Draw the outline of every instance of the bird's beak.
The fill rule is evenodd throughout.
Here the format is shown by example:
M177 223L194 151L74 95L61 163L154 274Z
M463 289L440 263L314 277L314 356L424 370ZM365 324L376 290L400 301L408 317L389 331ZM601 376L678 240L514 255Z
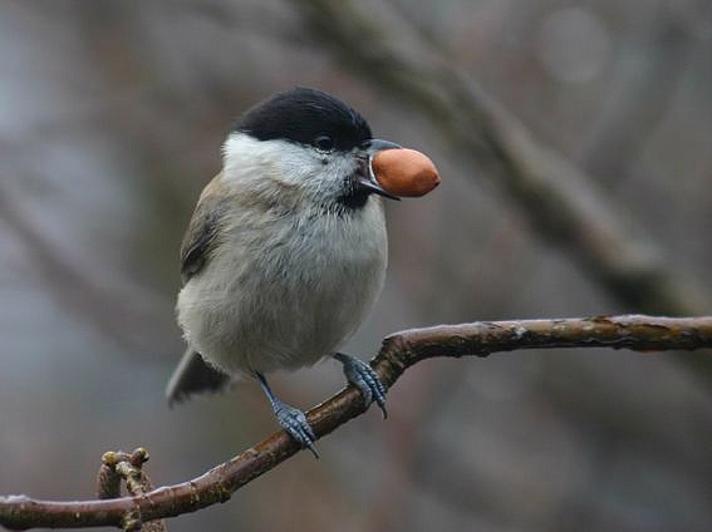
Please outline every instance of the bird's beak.
M357 184L360 188L393 200L400 201L400 198L384 190L378 182L374 173L372 164L373 158L378 152L389 149L401 149L400 145L386 140L378 139L371 139L362 146L362 152L367 162L363 171L357 174L356 180Z

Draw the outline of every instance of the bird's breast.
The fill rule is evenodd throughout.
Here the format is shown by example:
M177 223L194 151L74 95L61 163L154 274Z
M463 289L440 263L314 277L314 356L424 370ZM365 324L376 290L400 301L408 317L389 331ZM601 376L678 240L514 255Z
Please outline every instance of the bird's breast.
M376 301L384 281L387 259L387 239L381 202L375 198L363 208L343 216L314 213L301 217L291 216L236 219L228 228L223 243L204 273L190 280L179 297L179 318L188 338L203 355L220 367L232 372L256 370L265 372L309 365L334 352L358 327ZM191 307L193 312L181 312L181 306ZM181 319L191 313L192 319Z

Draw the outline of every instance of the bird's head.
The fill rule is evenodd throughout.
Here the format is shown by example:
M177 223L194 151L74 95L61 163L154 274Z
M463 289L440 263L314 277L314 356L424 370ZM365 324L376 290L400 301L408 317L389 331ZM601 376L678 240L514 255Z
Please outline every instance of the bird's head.
M224 145L224 177L250 190L268 203L291 204L304 202L323 207L340 206L350 209L358 209L364 206L373 194L398 199L380 187L374 176L371 164L373 156L382 150L400 147L395 143L373 138L369 124L359 113L338 99L318 90L306 88L296 88L273 96L249 109L235 124Z

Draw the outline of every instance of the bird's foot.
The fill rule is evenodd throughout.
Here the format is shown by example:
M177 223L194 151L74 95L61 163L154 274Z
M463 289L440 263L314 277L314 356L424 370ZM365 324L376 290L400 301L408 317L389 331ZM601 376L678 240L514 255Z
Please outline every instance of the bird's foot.
M314 432L307 420L305 415L302 411L287 404L282 401L275 396L267 382L266 378L261 372L254 372L254 374L270 402L274 413L280 426L303 448L308 448L318 460L319 455L314 444L316 437Z
M319 455L314 444L316 437L313 430L309 424L304 413L300 410L285 403L276 398L273 403L274 413L280 426L296 441L300 444L302 448L308 448L318 460Z
M366 405L370 405L374 401L377 403L383 414L384 420L388 415L385 405L386 395L386 389L375 371L366 363L354 357L340 353L336 353L333 357L342 363L344 374L348 382L359 389Z

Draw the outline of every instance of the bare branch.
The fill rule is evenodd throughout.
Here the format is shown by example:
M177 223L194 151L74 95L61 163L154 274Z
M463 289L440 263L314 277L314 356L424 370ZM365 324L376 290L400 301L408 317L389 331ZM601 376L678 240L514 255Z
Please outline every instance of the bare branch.
M597 347L623 348L639 351L664 350L688 350L712 347L712 317L686 318L668 318L632 315L627 316L569 319L480 322L458 325L447 325L403 331L386 338L378 355L371 363L385 385L390 388L407 368L423 360L438 357L486 356L492 353L539 348ZM58 502L36 500L23 496L0 497L0 525L13 529L44 528L76 528L98 526L124 526L128 515L142 523L195 511L229 499L235 491L294 455L299 449L285 432L280 431L253 447L191 481L159 488L138 496L97 500ZM319 439L367 409L356 389L349 387L309 411L307 417ZM108 491L116 494L115 486Z

